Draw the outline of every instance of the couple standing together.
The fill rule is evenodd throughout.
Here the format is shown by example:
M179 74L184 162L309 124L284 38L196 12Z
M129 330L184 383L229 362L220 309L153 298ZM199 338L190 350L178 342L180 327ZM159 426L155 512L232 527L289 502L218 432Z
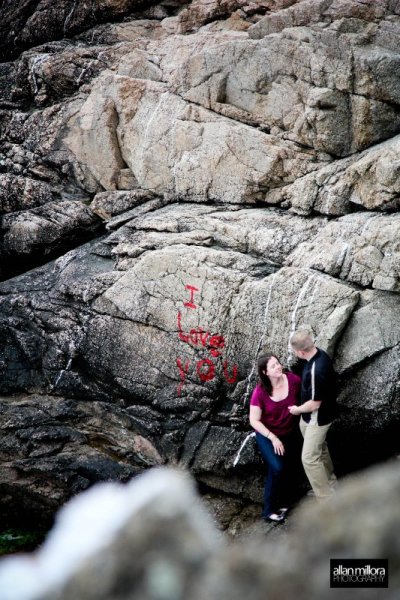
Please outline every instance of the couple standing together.
M304 330L298 330L290 337L290 345L295 355L304 362L302 377L290 372L285 373L278 359L272 354L262 355L258 361L259 382L253 392L250 403L250 424L256 432L256 438L258 446L268 470L264 490L264 503L262 516L265 520L280 522L284 520L287 509L288 488L284 478L287 473L287 463L292 457L295 445L297 417L300 416L300 428L303 438L302 461L305 472L318 501L332 495L336 481L331 460L326 441L326 436L336 412L336 377L331 360L325 352L315 346L313 338L310 333Z

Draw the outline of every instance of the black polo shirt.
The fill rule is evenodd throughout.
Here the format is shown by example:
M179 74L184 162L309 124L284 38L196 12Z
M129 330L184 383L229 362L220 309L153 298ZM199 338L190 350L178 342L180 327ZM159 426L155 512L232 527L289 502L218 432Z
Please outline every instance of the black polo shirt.
M336 417L337 411L337 406L336 402L337 394L337 377L332 365L332 361L326 352L317 348L317 353L309 360L305 362L302 372L301 397L301 405L309 400L314 400L322 402L317 413L316 421L318 425L327 425ZM301 416L305 422L309 423L315 420L313 413L302 413Z

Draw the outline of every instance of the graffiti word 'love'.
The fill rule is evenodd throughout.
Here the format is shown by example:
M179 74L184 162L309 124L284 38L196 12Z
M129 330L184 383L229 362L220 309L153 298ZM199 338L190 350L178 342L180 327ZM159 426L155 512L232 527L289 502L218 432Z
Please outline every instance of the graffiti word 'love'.
M194 371L202 383L203 382L211 381L216 375L216 371L217 367L216 362L212 360L222 356L222 351L225 347L225 340L223 336L219 334L212 334L201 327L193 328L188 331L184 331L182 324L182 314L178 310L177 319L177 324L179 340L195 348L203 348L207 350L212 358L203 358L195 362L194 367ZM179 356L176 361L179 372L180 380L178 388L178 395L180 395L186 378L192 365L190 360L186 360L184 364ZM228 363L225 359L222 363L224 377L228 384L233 384L237 381L238 368L236 364L229 367ZM201 290L193 285L185 285L185 287L190 293L190 299L184 303L185 308L197 310L194 297L195 293Z
M220 349L224 348L225 344L224 336L217 334L211 335L210 331L205 331L200 327L192 329L188 332L183 331L181 322L182 316L178 310L177 320L178 334L180 340L190 345L201 346L204 348L208 348L212 356L216 357L221 355Z

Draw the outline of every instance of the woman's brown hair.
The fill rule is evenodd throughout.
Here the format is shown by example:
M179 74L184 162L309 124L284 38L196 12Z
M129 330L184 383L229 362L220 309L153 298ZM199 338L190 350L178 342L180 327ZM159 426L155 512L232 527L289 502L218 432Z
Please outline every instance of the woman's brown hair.
M274 353L266 353L259 357L257 365L258 369L258 373L261 385L269 395L272 393L272 386L271 382L269 378L265 372L267 368L268 361L272 358L276 358L276 360L279 360Z

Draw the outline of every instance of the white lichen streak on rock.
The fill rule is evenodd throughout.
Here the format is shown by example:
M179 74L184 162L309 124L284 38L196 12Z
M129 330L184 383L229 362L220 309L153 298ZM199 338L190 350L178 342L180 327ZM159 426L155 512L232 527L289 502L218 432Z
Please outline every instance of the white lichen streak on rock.
M252 368L249 375L248 374L246 389L243 400L243 404L245 405L247 401L250 394L250 386L253 385L253 376L256 369L257 360L259 352L263 344L266 333L266 328L268 320L269 314L269 309L271 297L274 281L274 275L271 275L270 277L268 293L263 317L262 326L262 333L257 345L254 357L253 362Z
M233 466L235 467L238 463L240 459L242 452L245 447L250 439L256 436L255 432L252 432L247 435L242 444L233 462Z
M311 283L315 276L312 273L307 279L303 285L297 297L296 303L290 318L291 326L288 341L288 356L287 360L288 364L290 364L293 354L290 343L290 339L292 335L295 331L297 326L297 312L300 306L300 304L305 296ZM309 302L306 303L309 305Z
M32 81L33 85L33 93L36 94L38 93L39 89L37 81L38 74L36 70L38 67L50 57L50 55L46 53L34 56L30 61L30 77Z

